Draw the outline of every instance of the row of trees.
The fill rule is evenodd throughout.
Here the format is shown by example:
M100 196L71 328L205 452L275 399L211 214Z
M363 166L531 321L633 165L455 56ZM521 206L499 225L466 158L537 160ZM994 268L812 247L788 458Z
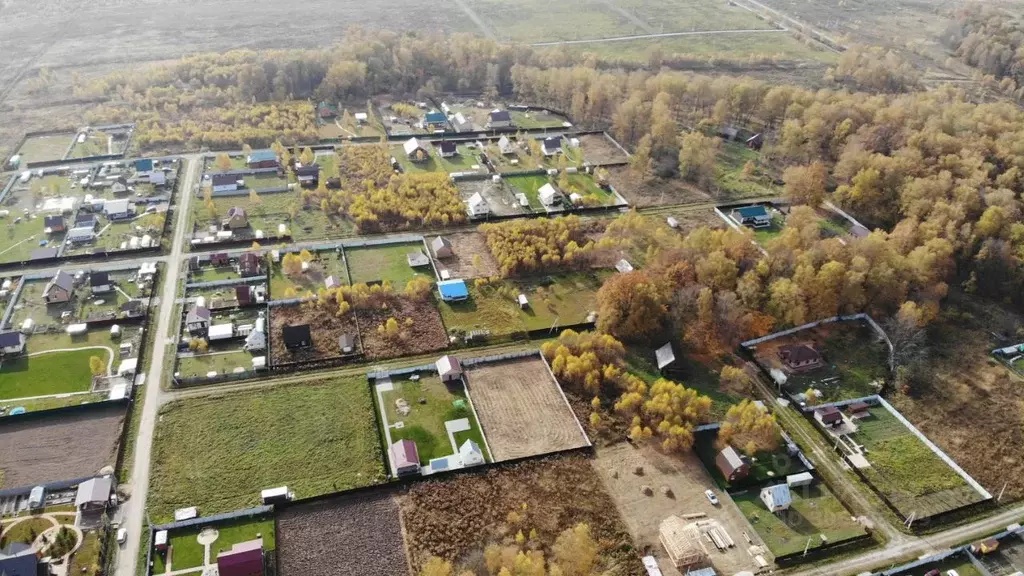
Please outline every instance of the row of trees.
M485 548L483 558L488 574L492 576L591 576L599 567L601 546L591 533L590 527L583 522L561 532L551 547L551 554L547 555L538 547L536 530L531 530L528 536L520 529L513 538L514 542L506 545L492 544ZM438 557L432 557L424 564L419 576L452 576L456 574L451 563ZM472 576L473 571L458 572L458 576Z
M578 216L571 215L552 219L520 219L491 224L480 225L480 231L484 234L488 248L499 264L503 276L510 276L537 273L562 269L575 269L588 264L593 243L586 238L586 228Z

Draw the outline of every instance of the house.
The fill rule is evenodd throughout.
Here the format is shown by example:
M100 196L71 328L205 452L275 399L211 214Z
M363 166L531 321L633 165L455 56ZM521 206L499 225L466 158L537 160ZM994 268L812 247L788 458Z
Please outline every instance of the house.
M672 515L664 519L659 526L659 540L666 551L671 563L682 573L689 573L688 569L697 566L706 565L708 561L708 554L703 542L702 532L693 521L689 523L678 516Z
M432 111L425 115L423 121L423 128L429 130L444 130L447 126L447 118L443 112Z
M616 270L620 273L627 274L625 273L633 272L634 268L631 263L627 260L621 258L615 265Z
M847 412L852 419L863 419L871 416L870 407L866 402L859 401L851 404L846 407Z
M53 304L64 303L69 302L73 294L74 288L73 279L71 275L59 269L50 282L48 282L43 291L43 299L46 304Z
M469 215L471 218L487 216L490 212L490 207L487 201L483 197L481 193L477 192L467 202Z
M96 215L91 213L84 213L80 212L75 217L72 228L88 228L94 230L98 223Z
M300 186L308 188L314 188L318 185L320 168L316 163L308 166L300 166L295 169L295 175Z
M245 278L261 275L261 258L256 252L246 252L239 257L238 268L238 273L244 278Z
M542 142L542 153L546 156L552 156L563 153L562 146L562 137L560 136L545 138Z
M266 349L266 335L265 331L266 319L261 316L256 320L254 328L246 337L243 349L250 352L261 351Z
M390 448L392 462L397 476L402 477L420 473L420 467L417 447L414 441L407 439L403 439L394 443Z
M366 124L369 119L368 112L357 112L352 115L357 124L362 125Z
M222 229L227 230L234 230L244 228L248 226L248 221L246 212L244 208L236 206L234 206L228 209L227 215L222 221Z
M500 152L504 155L510 155L515 153L516 149L515 145L508 137L503 135L498 141L498 147Z
M187 312L185 322L186 330L192 335L198 335L205 334L210 326L211 316L210 310L204 306L194 306Z
M264 576L264 554L262 537L252 540L234 544L229 551L220 552L217 556L217 573L221 576Z
M321 119L332 119L337 117L338 113L336 107L326 102L320 102L317 109L318 115Z
M440 295L443 301L448 302L453 302L464 301L468 299L468 289L464 281L460 279L439 281L437 284Z
M456 132L464 132L471 131L473 127L472 123L461 113L456 113L453 118L453 124Z
M454 254L451 242L447 239L441 236L437 236L431 243L431 248L433 251L435 258L439 259L452 257Z
M240 183L238 176L227 174L213 174L211 177L212 192L234 191L239 189Z
M104 203L103 212L106 217L110 220L121 220L131 218L135 216L135 205L127 199L121 199L119 200L108 201Z
M65 240L74 244L82 244L91 242L96 238L96 233L92 227L84 227L80 228L74 228L67 233Z
M311 329L307 323L302 325L287 325L282 328L282 335L285 346L288 350L295 350L305 348L312 346Z
M456 357L449 355L445 355L436 361L435 365L440 379L445 383L453 381L457 381L461 379L463 371L460 361Z
M247 306L255 302L253 286L247 285L237 285L235 288L235 295L238 306Z
M762 133L758 133L745 140L746 147L755 150L760 150L763 146L764 142L764 138Z
M663 370L673 364L676 360L671 342L670 341L655 351L657 366L659 370Z
M538 195L542 203L546 206L553 206L560 200L561 196L558 190L550 183L546 183L542 187L538 189Z
M438 144L439 153L442 158L450 158L458 155L457 143L449 141L443 141Z
M40 560L36 553L32 551L31 547L27 545L22 549L16 544L11 544L12 549L19 548L16 554L0 556L0 575L7 576L37 576L50 573L49 568L44 564Z
M59 215L44 216L44 233L50 234L64 232L66 229L66 225L63 216Z
M355 342L354 338L350 333L344 333L339 336L339 348L343 354L349 354L355 352Z
M102 511L106 509L112 489L112 478L109 476L96 477L81 483L77 488L75 503L76 508L81 512L94 511Z
M485 459L479 445L472 440L467 439L459 449L459 456L464 467L480 465L485 464Z
M798 344L794 345L786 345L779 348L779 357L786 368L792 372L806 372L820 367L823 363L820 353L811 346L807 344Z
M328 289L334 289L340 287L342 283L338 277L334 275L330 275L325 280L325 287Z
M149 183L155 186L163 186L167 184L167 173L162 170L156 170L148 175L147 179Z
M152 159L139 159L135 160L133 165L137 176L146 175L150 174L154 169L154 163Z
M716 457L715 462L716 466L724 478L731 483L744 479L750 474L750 465L748 460L744 457L732 446L726 446Z
M824 426L836 426L843 423L843 415L838 409L833 406L826 406L815 411L814 417Z
M113 283L112 283L108 272L92 272L89 279L90 289L93 294L101 294L110 292L114 290Z
M0 334L0 354L5 356L10 355L19 354L24 351L25 341L25 336L21 332L15 331L5 331Z
M750 206L737 208L731 211L730 216L738 224L754 228L763 228L772 226L772 220L766 209L763 205Z
M430 159L429 153L420 143L417 138L412 138L404 143L403 148L406 155L411 162L424 162Z
M228 266L230 263L230 259L228 253L215 253L210 255L210 261L211 265L215 267L220 266Z
M788 510L792 502L792 496L788 484L779 484L762 488L760 494L760 498L770 512L775 513Z
M125 196L128 194L129 190L126 183L118 181L111 184L111 190L112 194L116 197L121 196Z
M509 112L504 110L493 110L489 115L487 125L487 129L508 128L513 127L513 121Z
M407 262L410 267L414 268L426 266L430 264L429 258L420 250L415 250L417 251L407 253Z
M280 164L276 153L273 150L266 149L251 152L247 157L246 162L247 167L251 169L270 168L278 168Z

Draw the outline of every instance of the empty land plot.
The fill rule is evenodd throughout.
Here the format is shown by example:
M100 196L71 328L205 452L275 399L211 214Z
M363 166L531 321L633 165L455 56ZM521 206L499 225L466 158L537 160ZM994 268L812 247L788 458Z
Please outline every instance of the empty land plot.
M596 295L603 282L610 274L605 272L576 273L559 276L553 276L533 281L523 281L513 283L528 297L529 305L520 311L528 330L549 329L553 327L577 325L588 322L591 312L596 310Z
M713 0L615 0L615 4L634 15L639 19L662 32L749 29L772 29L771 23L759 18L749 11L738 6Z
M628 156L621 150L611 142L607 136L603 134L588 134L579 137L585 161L590 164L602 164L616 162L624 162L628 160Z
M337 304L332 300L325 302L316 301L298 304L270 307L270 322L271 363L275 365L297 362L335 358L358 353L360 346L355 316L350 312L340 316L336 314ZM285 345L283 334L283 327L309 325L313 344L309 347L289 350ZM344 335L350 336L353 343L353 351L348 353L342 352L340 338Z
M683 36L574 44L560 47L570 53L578 54L589 53L608 60L644 63L648 63L652 52L660 51L665 60L694 58L704 60L714 58L744 60L755 58L772 58L786 60L799 60L805 67L809 61L817 66L807 66L808 71L814 70L814 75L820 75L826 64L835 62L838 58L835 53L814 44L808 45L784 31L755 31L702 34Z
M742 533L747 533L758 545L759 535L750 533L748 523L734 503L723 494L719 494L720 506L711 505L703 491L714 484L693 453L667 454L648 444L635 446L624 441L610 446L598 446L592 464L613 500L638 549L656 556L666 576L682 576L673 567L660 542L660 524L667 516L703 513L720 524L736 542L742 542ZM735 574L745 570L757 570L753 560L741 546L721 551L711 545L707 545L711 561L721 574ZM643 486L655 488L652 496L645 495ZM667 487L671 492L670 497L656 488ZM640 476L634 473L638 466L645 472Z
M980 501L983 497L889 411L881 406L871 406L870 417L857 421L858 430L850 436L853 441L863 446L866 458L872 466L860 470L871 484L882 493L906 518L913 514L919 517L926 517Z
M390 282L395 290L403 290L408 282L418 276L424 276L431 280L435 280L432 268L428 265L414 268L409 265L407 255L412 252L426 253L422 242L412 242L361 247L345 248L345 254L352 283L369 283L383 281Z
M0 487L7 488L28 486L57 481L74 479L96 474L104 467L114 465L125 409L123 403L111 406L99 406L75 412L4 423L0 428Z
M382 482L385 476L372 399L365 378L334 378L171 402L162 409L154 440L153 468L149 506L155 522L169 520L177 507L198 506L206 515L258 504L260 489L287 484L301 498Z
M408 575L409 569L406 554L399 506L391 489L383 489L324 500L315 503L285 508L277 517L277 554L280 576L299 576L336 574L350 576Z
M470 395L477 410L495 461L500 461L553 452L587 445L588 441L574 415L540 357L538 357L507 362L480 364L468 369L466 376Z
M791 489L792 502L789 509L776 514L769 512L760 498L760 490L753 489L730 495L745 516L773 554L778 557L803 551L811 538L810 551L826 543L834 544L867 535L865 529L853 519L851 514L822 482L812 486L795 487Z
M448 338L436 305L432 298L422 301L397 295L390 298L386 308L356 309L356 318L360 327L364 354L370 359L392 358L400 356L418 354L444 349L448 344ZM396 337L390 337L379 332L378 328L386 323L390 318L394 318L400 324L400 334ZM411 319L411 324L406 321Z
M482 277L490 278L498 275L499 271L498 264L487 247L485 237L477 232L471 232L444 236L451 244L452 256L439 258L432 251L431 255L435 260L435 264L439 274L443 270L447 270L451 278L472 279ZM428 244L433 243L434 237L427 238Z
M20 162L23 167L28 163L34 162L60 160L68 150L75 138L75 133L62 133L52 135L32 136L25 140L17 153L20 157Z
M612 167L608 169L610 182L617 192L621 195L633 206L640 208L652 206L705 203L710 204L714 202L711 196L697 187L687 183L678 178L661 179L656 177L645 181L639 180L628 167Z
M74 350L15 357L4 361L0 369L0 400L87 391L92 387L92 373L90 369L90 359L94 356L99 357L105 369L111 356L111 350L88 348L81 350Z

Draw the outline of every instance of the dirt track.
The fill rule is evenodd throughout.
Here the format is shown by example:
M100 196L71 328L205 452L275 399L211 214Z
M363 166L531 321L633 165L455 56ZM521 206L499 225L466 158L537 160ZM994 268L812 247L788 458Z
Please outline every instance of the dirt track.
M485 365L470 369L466 376L469 392L495 462L499 461L541 454L583 446L587 441L579 427L572 411L566 403L541 360L537 358Z
M81 413L63 413L52 416L5 424L0 429L0 467L3 471L2 487L11 488L79 478L97 473L102 467L115 465L117 445L125 410L122 404L110 407L88 410Z

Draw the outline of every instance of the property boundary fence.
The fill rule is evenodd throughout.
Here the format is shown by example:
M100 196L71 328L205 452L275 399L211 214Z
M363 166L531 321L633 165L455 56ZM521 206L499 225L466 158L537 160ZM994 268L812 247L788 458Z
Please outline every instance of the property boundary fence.
M777 332L758 338L746 341L739 344L744 348L751 349L762 343L822 325L843 321L858 321L863 320L884 339L891 352L892 345L890 340L884 330L867 313L859 313L851 315L841 315L825 318L785 330Z
M279 186L263 188L256 188L252 189L248 188L243 188L232 190L211 191L210 196L214 198L233 197L247 196L252 192L259 194L272 194L289 192L290 188L286 185L282 186ZM201 196L197 193L197 197Z

